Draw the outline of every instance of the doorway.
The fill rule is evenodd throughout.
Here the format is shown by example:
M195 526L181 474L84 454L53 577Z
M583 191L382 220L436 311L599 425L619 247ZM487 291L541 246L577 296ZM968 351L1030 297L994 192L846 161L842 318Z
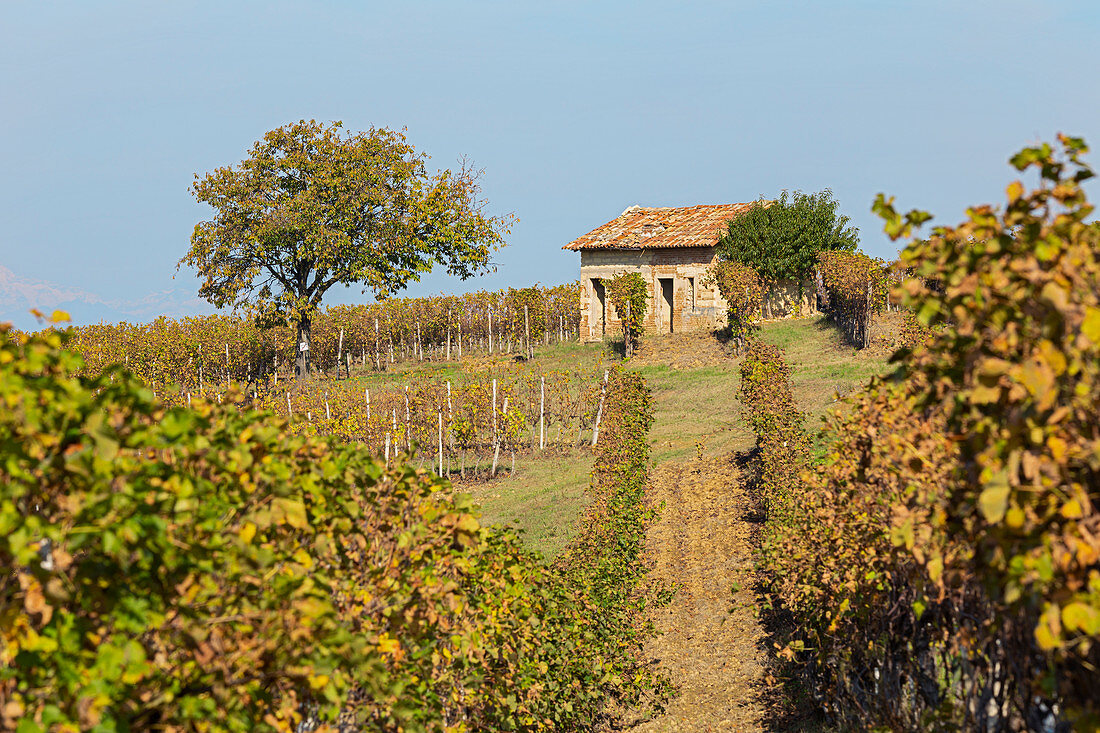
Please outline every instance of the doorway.
M666 325L670 333L674 331L673 324L674 283L673 278L659 278L661 293L660 304L662 325Z
M592 278L591 281L594 298L594 310L593 317L597 320L590 326L590 335L599 335L602 337L606 335L606 294L605 289L599 278Z

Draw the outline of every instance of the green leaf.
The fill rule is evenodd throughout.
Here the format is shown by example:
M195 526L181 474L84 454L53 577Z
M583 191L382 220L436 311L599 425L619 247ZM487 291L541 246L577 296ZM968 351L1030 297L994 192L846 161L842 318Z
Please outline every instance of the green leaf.
M979 499L979 508L982 514L987 521L994 524L999 523L1004 517L1007 509L1010 490L1008 479L1007 469L1002 469L994 474L989 480L984 483Z
M1062 623L1065 628L1071 631L1079 631L1087 635L1094 636L1100 634L1100 610L1093 606L1082 602L1072 602L1065 606L1061 612Z
M305 505L300 501L291 498L277 497L272 500L273 519L277 522L282 522L299 529L308 528L309 524L307 517Z

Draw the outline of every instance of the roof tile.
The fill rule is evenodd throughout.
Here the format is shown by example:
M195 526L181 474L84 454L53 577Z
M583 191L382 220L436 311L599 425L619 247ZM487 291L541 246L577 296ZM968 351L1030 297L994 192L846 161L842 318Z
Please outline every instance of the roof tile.
M563 249L573 250L592 249L630 249L714 246L725 231L727 221L747 212L757 202L735 204L701 205L685 207L648 207L632 206L616 218L565 245Z

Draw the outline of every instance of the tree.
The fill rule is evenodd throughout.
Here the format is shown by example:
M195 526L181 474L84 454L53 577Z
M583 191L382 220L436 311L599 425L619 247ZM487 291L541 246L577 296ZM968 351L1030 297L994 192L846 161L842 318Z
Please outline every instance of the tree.
M402 289L438 264L462 279L491 270L490 254L501 246L513 217L488 217L482 213L484 202L479 199L478 172L467 167L428 174L425 167L427 156L414 150L403 133L380 127L353 134L342 134L342 124L302 120L267 132L238 166L219 168L192 184L193 196L216 209L214 218L195 225L188 253L179 263L196 267L203 281L198 294L218 307L230 306L252 312L260 323L289 322L296 325L300 347L296 370L299 377L308 374L311 317L331 286L361 284L381 299Z
M728 230L719 241L718 247L720 259L742 263L754 268L767 286L789 277L798 281L801 295L801 282L815 270L817 253L829 250L854 251L858 245L858 229L849 225L849 217L838 214L838 204L829 188L815 194L783 191L777 201L760 200L746 213L728 222Z

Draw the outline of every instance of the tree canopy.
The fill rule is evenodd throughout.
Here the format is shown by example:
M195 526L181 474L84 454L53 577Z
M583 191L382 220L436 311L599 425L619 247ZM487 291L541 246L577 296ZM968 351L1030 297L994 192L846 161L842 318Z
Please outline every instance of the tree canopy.
M195 225L187 255L178 264L196 267L203 281L198 294L216 306L243 309L256 315L259 321L296 323L303 349L298 365L299 374L307 372L310 318L333 285L360 285L382 298L399 291L439 264L462 279L491 270L490 254L502 246L512 218L485 216L479 195L478 174L464 164L456 173L446 169L430 175L425 166L427 156L416 151L402 132L381 128L346 134L340 121L327 124L302 120L267 132L239 165L219 168L196 180L191 189L196 199L215 208L214 218Z
M718 247L720 259L746 264L755 269L766 284L785 278L803 279L814 270L818 252L830 250L853 251L858 247L858 229L850 225L850 218L838 213L838 203L829 188L814 194L783 191L778 200L768 201L761 198L749 211L728 223L728 230L719 241Z

